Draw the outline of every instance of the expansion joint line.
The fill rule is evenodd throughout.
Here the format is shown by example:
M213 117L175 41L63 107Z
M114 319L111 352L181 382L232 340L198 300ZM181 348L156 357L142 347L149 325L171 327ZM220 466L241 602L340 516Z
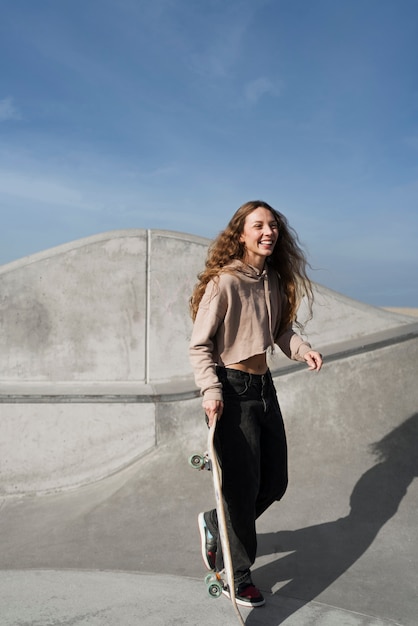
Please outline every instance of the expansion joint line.
M151 231L147 228L146 244L145 267L145 340L144 344L145 350L145 383L148 384L150 380L150 337L151 303L151 276L150 278L151 270L150 264L151 254Z

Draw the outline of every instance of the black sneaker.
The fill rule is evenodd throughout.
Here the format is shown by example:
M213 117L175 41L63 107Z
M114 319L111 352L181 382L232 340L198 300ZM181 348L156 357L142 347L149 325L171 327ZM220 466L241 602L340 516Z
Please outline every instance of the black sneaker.
M245 581L237 586L235 590L236 603L239 605L249 607L259 607L265 605L265 600L259 589L255 587L251 581ZM230 598L230 594L228 588L224 588L223 593L226 597Z
M217 539L210 532L206 523L204 513L200 513L198 517L198 526L201 538L201 547L202 557L205 564L208 570L215 570L217 543Z

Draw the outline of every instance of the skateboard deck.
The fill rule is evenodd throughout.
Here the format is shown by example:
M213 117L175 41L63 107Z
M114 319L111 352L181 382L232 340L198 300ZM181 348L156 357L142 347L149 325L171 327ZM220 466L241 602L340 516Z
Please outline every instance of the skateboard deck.
M236 602L232 561L228 536L225 511L222 493L222 474L214 444L214 438L217 424L216 420L208 431L208 452L203 455L193 455L189 461L191 466L198 469L209 469L212 473L213 483L218 521L219 538L221 543L224 566L223 570L219 572L213 572L205 577L205 581L209 595L212 597L219 597L222 593L222 589L227 589L233 607L240 624L244 626L244 622Z

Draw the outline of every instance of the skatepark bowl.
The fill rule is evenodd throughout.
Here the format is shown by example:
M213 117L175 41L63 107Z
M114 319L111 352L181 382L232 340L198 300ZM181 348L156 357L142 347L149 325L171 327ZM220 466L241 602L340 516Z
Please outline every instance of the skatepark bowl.
M1 332L0 337L0 626L110 625L192 626L236 624L236 617L227 598L211 599L206 592L196 515L214 504L210 473L192 470L187 462L192 453L205 451L207 431L188 359L187 348L191 330L187 301L205 258L208 240L183 233L134 229L101 234L36 254L0 267ZM417 572L418 436L418 319L365 305L315 283L314 316L304 329L310 342L325 355L324 368L318 375L276 353L269 361L288 432L290 481L287 494L258 520L258 555L252 578L266 596L266 607L241 610L246 624L254 626L418 626Z

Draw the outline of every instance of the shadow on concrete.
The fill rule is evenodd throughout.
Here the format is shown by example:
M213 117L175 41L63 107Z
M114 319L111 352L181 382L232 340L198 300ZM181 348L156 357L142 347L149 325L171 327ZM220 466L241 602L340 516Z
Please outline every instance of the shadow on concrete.
M259 535L258 555L269 555L281 553L291 553L257 569L257 581L264 590L274 591L275 586L284 582L275 597L301 599L301 603L295 606L283 602L279 623L276 614L272 620L265 616L265 626L281 623L305 604L313 600L345 572L367 551L382 528L396 513L402 500L414 478L418 476L418 456L416 443L418 439L418 413L416 413L378 442L370 446L378 462L363 474L353 489L350 500L351 511L347 517L293 531L283 531ZM251 614L247 618L247 624L256 623Z

